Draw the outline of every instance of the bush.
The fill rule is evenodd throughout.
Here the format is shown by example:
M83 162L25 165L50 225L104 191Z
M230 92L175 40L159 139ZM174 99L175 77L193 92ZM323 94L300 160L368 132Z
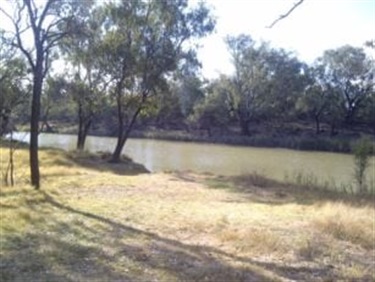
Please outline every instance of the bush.
M371 141L367 138L362 138L356 142L353 147L354 159L355 162L354 173L355 180L358 186L358 189L360 193L365 193L367 192L367 188L365 176L366 169L368 168L369 164L369 159L373 150L373 146Z

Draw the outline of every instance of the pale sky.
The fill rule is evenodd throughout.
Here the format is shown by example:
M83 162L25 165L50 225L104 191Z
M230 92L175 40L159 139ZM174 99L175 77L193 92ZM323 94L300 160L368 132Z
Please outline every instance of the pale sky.
M215 78L221 73L229 74L232 70L229 54L223 39L227 35L235 35L243 33L251 35L254 39L270 41L272 46L294 51L300 59L308 63L312 62L326 50L348 44L355 46L362 47L364 42L375 38L375 0L305 0L290 16L279 22L271 29L265 28L281 15L287 12L297 0L204 0L213 8L213 12L217 19L216 33L202 40L202 47L198 54L203 65L202 74L207 78Z
M255 39L269 41L273 47L283 48L290 51L294 51L299 58L307 63L311 63L327 49L336 48L348 44L359 47L363 46L364 42L375 38L375 0L306 0L294 10L290 16L280 21L271 29L267 27L282 14L286 13L298 0L204 0L212 10L217 20L216 32L200 41L203 47L198 51L198 57L203 66L202 72L203 76L210 79L218 77L220 73L230 74L233 70L229 54L223 39L228 35L249 34ZM7 26L6 18L1 18L0 23L3 28ZM194 2L199 0L190 0Z

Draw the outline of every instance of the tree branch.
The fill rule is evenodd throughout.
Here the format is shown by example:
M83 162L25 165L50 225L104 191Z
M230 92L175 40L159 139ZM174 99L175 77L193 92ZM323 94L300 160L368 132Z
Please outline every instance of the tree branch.
M32 28L34 32L34 40L36 39L35 34L35 33L37 30L36 20L37 16L35 13L36 12L32 7L33 2L32 2L29 0L24 0L24 5L26 5L30 19L30 23Z
M39 31L42 27L43 21L44 23L45 17L46 17L52 3L56 1L53 0L49 0L46 4L39 19L38 27Z
M17 19L14 19L14 17L10 16L5 10L0 7L0 12L2 12L5 16L9 18L14 26L15 30L15 37L17 42L12 42L11 45L15 47L18 47L21 51L26 57L29 62L32 69L34 69L35 65L32 58L31 53L24 48L21 38L21 34L31 27L28 24L24 29L20 30L21 15L26 6L25 2L23 4L18 10ZM16 4L19 5L19 4L20 3Z
M280 15L279 18L278 18L268 26L267 27L267 28L271 28L275 25L280 21L287 17L300 5L304 2L304 0L300 0L292 6L287 12L287 13Z
M50 49L55 46L55 44L63 38L68 35L68 32L58 32L60 33L51 34L46 36L45 38L48 42L44 50L46 51L46 50Z

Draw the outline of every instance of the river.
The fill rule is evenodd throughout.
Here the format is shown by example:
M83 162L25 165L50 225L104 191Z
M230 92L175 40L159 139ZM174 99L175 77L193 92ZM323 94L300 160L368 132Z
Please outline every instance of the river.
M311 152L274 148L260 148L185 142L180 142L144 139L131 139L127 141L123 152L137 162L142 164L148 169L153 172L177 170L199 172L207 172L224 175L236 175L256 172L277 180L284 180L297 174L309 175L318 179L320 183L327 182L333 183L338 186L342 184L353 184L354 161L352 156L347 154L320 152ZM40 146L54 147L69 150L75 149L76 141L76 136L72 135L42 133L39 137ZM85 149L92 152L103 151L113 151L117 139L109 137L98 137L88 136ZM375 183L375 158L371 157L370 166L367 172L367 181ZM28 133L14 133L14 139L28 141Z

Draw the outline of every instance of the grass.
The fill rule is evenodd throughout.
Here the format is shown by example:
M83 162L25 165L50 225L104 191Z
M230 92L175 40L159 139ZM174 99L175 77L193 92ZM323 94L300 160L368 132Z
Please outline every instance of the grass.
M16 153L16 187L0 187L0 281L7 281L288 281L292 280L303 281L373 281L375 277L375 245L374 241L375 207L373 199L369 199L309 189L276 182L257 174L229 177L178 172L152 174L146 173L128 159L116 166L105 163L105 153L100 157L88 154L68 153L53 149L40 150L40 155L43 180L41 192L33 190L28 184L27 150L21 147ZM6 150L1 147L1 166L7 162Z

